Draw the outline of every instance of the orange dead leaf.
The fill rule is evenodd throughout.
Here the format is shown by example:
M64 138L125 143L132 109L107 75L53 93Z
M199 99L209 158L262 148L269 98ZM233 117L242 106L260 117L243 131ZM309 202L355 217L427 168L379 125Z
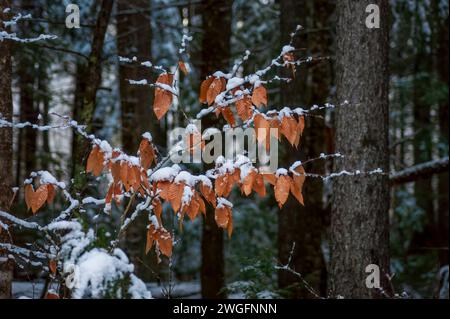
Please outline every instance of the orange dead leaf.
M270 173L261 173L261 174L263 177L263 179L272 185L275 186L277 179L275 175L276 174Z
M248 173L248 174L244 179L242 186L242 190L245 195L248 196L251 194L254 184L255 181L258 174L257 174L256 170L252 170L252 171Z
M244 121L246 121L251 118L253 113L252 110L252 101L249 95L244 95L242 98L237 101L236 102L236 108L238 116Z
M112 162L111 167L111 173L113 177L114 182L117 183L121 180L121 165L120 161L114 161L116 162Z
M180 209L181 207L181 201L183 194L184 188L184 184L182 183L179 184L173 183L169 185L168 192L168 197L171 204L172 208L176 214Z
M281 132L287 139L291 145L294 145L298 134L297 129L297 122L294 118L285 116L282 120L281 123Z
M111 203L114 189L114 183L112 183L109 188L105 198L105 202L106 204L110 204Z
M256 107L260 108L262 105L267 106L267 91L264 86L260 85L253 90L252 98L252 102Z
M57 271L57 262L54 260L50 260L49 263L49 269L52 274L55 275Z
M161 181L157 183L157 189L161 190L160 191L159 196L166 201L170 200L169 195L169 190L171 183L167 181Z
M189 73L187 69L186 65L183 61L179 61L178 63L179 69L185 74L183 75L187 75Z
M164 228L160 227L156 229L154 225L150 225L147 232L146 253L148 253L155 242L157 243L157 247L159 248L160 252L168 257L170 257L172 253L172 249L173 243L170 233L166 230Z
M269 121L265 119L265 117L261 114L256 114L254 118L254 126L256 133L256 138L258 142L262 144L264 141L270 138L270 125Z
M237 124L236 123L232 110L228 107L225 107L221 109L221 111L222 115L227 122L231 127L233 127Z
M34 189L33 191L33 186L29 184L27 184L24 189L25 197L25 201L28 208L29 209L31 208L31 204L33 199Z
M29 208L31 208L33 214L35 214L44 204L47 200L48 196L48 190L47 185L41 185L35 192L33 189L32 185L28 184L25 187L25 200L28 207Z
M263 177L261 174L257 174L253 183L253 190L261 197L265 197L266 193L266 190Z
M274 187L275 197L276 201L277 201L280 208L284 205L288 198L291 185L291 179L289 176L285 175L280 175L277 179L277 181Z
M220 79L222 78L216 77L218 78L214 78L207 91L206 96L207 103L210 105L214 104L215 100L216 97L222 92L223 88L223 81Z
M154 112L158 120L159 120L166 114L169 109L173 99L172 93L169 91L157 86L155 89L155 95L154 102L153 106ZM156 82L157 83L163 84L167 85L172 86L173 78L173 74L164 73L159 76Z
M90 153L87 161L86 172L90 173L91 171L94 176L99 176L101 173L104 167L104 157L103 153L99 148L98 146L94 146L91 152Z
M60 299L59 295L54 293L49 292L45 295L45 299Z
M215 210L215 220L218 226L222 228L227 229L229 237L231 237L232 231L232 212L231 207L224 205L220 206L218 206Z
M31 204L31 206L33 213L36 213L44 204L47 201L48 193L47 185L42 185L34 192L33 196L33 200Z
M156 163L156 158L153 146L150 143L147 139L143 139L140 144L139 149L140 165L146 170L150 167L153 161Z
M53 201L56 194L55 188L54 185L51 184L47 184L47 189L48 193L47 200L47 204L51 204Z
M158 242L161 253L168 257L170 257L172 254L172 250L173 242L171 236L169 232L165 230L162 230L160 235L159 238Z
M131 174L129 174L129 172L131 173L131 168L128 164L127 162L123 161L120 165L120 179L125 188L126 191L129 191L131 186L130 181Z
M304 184L306 178L305 173L303 166L299 165L295 170L299 175L294 174L292 179L291 181L291 185L290 190L294 197L298 200L300 204L304 205L304 201L302 193L303 184Z
M201 103L206 103L207 101L207 93L209 88L211 84L214 79L215 78L211 76L202 82L200 89L200 94L199 99Z
M152 200L153 211L158 220L159 224L162 224L161 215L163 210L161 201L157 198L156 198Z
M271 130L270 131L271 135L272 135L279 140L280 140L281 137L280 132L281 126L280 121L276 118L274 119L270 119L269 121Z
M216 206L216 197L212 188L211 188L207 185L203 183L201 183L200 187L200 191L204 198L214 207Z
M295 147L299 147L298 146L300 142L300 139L302 135L305 125L305 121L304 116L299 116L297 124L296 132L297 134L294 145Z

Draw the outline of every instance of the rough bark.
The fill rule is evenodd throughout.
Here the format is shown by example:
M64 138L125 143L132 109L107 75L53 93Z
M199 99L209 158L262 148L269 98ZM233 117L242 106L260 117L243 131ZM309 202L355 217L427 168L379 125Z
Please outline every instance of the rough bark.
M97 91L101 82L101 58L103 50L103 46L107 28L114 0L103 0L100 6L95 27L93 31L93 37L91 47L91 51L87 65L82 64L78 64L77 75L77 91L75 97L75 103L74 116L79 123L87 126L87 131L90 132L93 128L93 117L95 112L96 98ZM75 189L80 190L84 185L84 175L80 173L84 171L84 163L88 153L89 147L88 141L79 135L75 135L73 141L72 153L73 169L72 174L75 180L74 185Z
M39 112L35 100L35 86L36 80L35 63L32 51L24 48L17 52L18 62L17 74L18 76L19 98L20 114L20 121L25 122L36 123ZM17 180L22 181L22 169L25 176L36 169L37 165L36 161L37 147L37 130L30 128L24 128L20 135L20 145L19 150L22 154L17 158L21 160L17 162ZM21 9L32 14L35 9L35 3L27 0L21 2ZM27 34L31 27L31 22L24 19L19 25L22 34Z
M201 80L218 70L225 70L228 66L230 55L231 15L231 0L203 0L201 4L203 26L202 53ZM202 230L202 239L201 250L202 254L201 275L202 298L221 298L225 297L225 293L221 291L224 286L224 270L223 231L216 225L214 217L214 210L210 207L208 207ZM217 120L212 117L206 117L202 122L203 129L217 125Z
M158 145L164 145L161 136L164 134L151 107L151 97L152 91L147 87L130 85L127 80L149 79L152 75L151 70L140 65L120 64L119 69L119 77L121 112L121 131L122 149L128 154L135 154L138 149L142 134L148 131L152 133L153 141ZM134 14L117 16L117 41L118 55L126 57L136 57L141 61L151 60L151 51L152 33L150 17L150 13L137 13L150 8L150 1L146 0L133 1L119 0L116 5L119 12L125 12L129 10L136 10ZM135 266L136 272L140 278L149 277L144 275L146 269L139 260L144 259L143 255L145 242L145 226L146 218L142 216L129 227L126 234L126 247L128 255ZM144 262L149 263L157 259L149 258ZM152 263L151 269L158 267Z
M0 128L0 210L9 211L9 203L11 199L12 193L12 128ZM0 41L0 113L2 117L11 122L13 109L11 87L11 77L12 69L11 60L10 43L8 40ZM8 260L5 252L0 250L0 299L11 298L11 286L13 274L13 266L12 262ZM0 32L5 31L11 31L4 28L3 21L9 20L9 15L3 13L4 8L9 8L9 1L4 0L0 0ZM0 243L9 242L9 237L7 231L0 229ZM8 224L3 219L1 223Z
M326 269L321 248L324 212L323 205L323 182L317 179L308 179L303 190L306 206L302 206L291 196L278 216L278 257L281 263L285 264L289 258L292 245L295 241L295 250L292 257L292 267L303 275L314 290L319 294L326 295ZM311 69L301 67L295 79L291 82L281 86L281 104L289 106L298 105L306 105L326 102L328 97L331 77L329 63L324 63ZM333 6L327 1L295 1L281 0L280 5L280 18L282 46L289 42L290 34L299 23L307 30L326 28ZM287 167L301 158L313 158L326 151L324 143L324 121L312 118L307 120L305 132L298 150L293 149L290 145L286 145L282 166ZM311 54L325 56L329 54L330 46L330 34L326 32L319 32L297 37L294 43L295 48L307 47ZM278 274L278 283L280 288L286 288L293 285L291 297L302 298L308 298L313 297L299 281L297 277L281 269ZM319 173L323 173L323 162L318 165L310 165L305 169ZM283 76L292 76L289 72Z
M51 98L48 85L49 81L47 70L45 65L41 64L39 66L39 75L37 87L38 91L38 103L42 106L41 110L44 123L49 123L50 119L49 117L50 104ZM39 166L42 170L48 170L50 166L52 159L51 149L50 144L50 137L48 131L44 131L42 134L42 153L40 157L41 158Z
M336 150L345 155L345 160L335 162L335 171L341 171L342 169L368 171L380 167L384 172L389 172L388 125L388 57L389 9L387 0L343 0L337 2L336 61L337 98L339 102L349 101L350 106L336 108ZM389 181L387 175L373 175L362 177L344 177L333 180L333 202L331 218L331 255L330 276L331 292L332 296L341 295L347 298L372 298L380 296L378 289L368 289L365 284L365 280L368 275L365 271L367 265L374 264L379 265L381 285L385 290L389 291L386 275L389 274L389 223L388 219L389 197ZM365 24L366 16L365 9L369 4L377 4L380 10L380 29L368 29Z
M449 261L448 242L449 244L449 180L448 167L447 170L444 174L439 175L438 188L438 205L437 238L437 243L438 247L448 247L439 251L439 261L441 266L448 265ZM449 87L449 21L448 16L445 20L441 22L438 39L438 62L436 66L439 79ZM449 101L447 96L446 101L439 104L439 119L440 143L448 146L440 149L440 156L448 156L449 134L449 127L448 123L449 117Z

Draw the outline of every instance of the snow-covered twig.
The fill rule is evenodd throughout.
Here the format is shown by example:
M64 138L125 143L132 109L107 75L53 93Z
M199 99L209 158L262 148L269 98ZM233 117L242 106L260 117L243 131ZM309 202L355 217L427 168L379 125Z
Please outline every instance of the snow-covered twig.
M391 173L390 178L390 182L395 185L403 184L417 180L421 178L425 178L430 177L435 174L443 173L444 172L448 172L449 156L442 158L438 159L416 165L397 172Z

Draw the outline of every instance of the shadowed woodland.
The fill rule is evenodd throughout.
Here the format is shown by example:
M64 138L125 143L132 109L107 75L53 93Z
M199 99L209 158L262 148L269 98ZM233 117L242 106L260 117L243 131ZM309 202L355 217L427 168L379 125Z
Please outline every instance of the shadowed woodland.
M264 298L448 298L449 191L448 186L448 45L449 0L363 0L359 1L305 0L78 0L79 26L67 27L69 1L45 0L0 0L0 298ZM170 132L176 127L186 128L188 152L203 148L207 137L191 123L198 118L203 130L255 127L265 132L244 145L265 145L274 139L278 144L278 171L266 175L249 163L245 152L233 160L221 158L214 163L172 164ZM81 275L73 288L66 280L72 264ZM367 27L367 17L374 13L379 27ZM377 11L366 11L369 4L376 4ZM368 265L377 265L375 273L366 269ZM377 287L367 287L368 278ZM274 137L268 128L278 129Z

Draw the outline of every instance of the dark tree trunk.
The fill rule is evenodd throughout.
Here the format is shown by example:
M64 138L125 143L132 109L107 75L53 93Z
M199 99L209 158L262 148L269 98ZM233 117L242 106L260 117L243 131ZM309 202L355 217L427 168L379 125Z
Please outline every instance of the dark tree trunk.
M39 74L37 87L38 89L38 101L42 108L41 107L43 121L45 124L49 123L49 118L50 100L51 102L50 94L48 86L49 81L46 66L40 63L39 68ZM48 131L42 131L42 152L40 164L40 168L44 170L48 170L52 159L50 144L49 133Z
M12 197L12 128L0 128L0 210L9 211L9 203ZM9 40L0 41L0 116L8 121L12 121L12 115L13 111L11 87L11 75L12 71L10 45ZM0 250L0 299L11 298L11 288L13 273L13 266L12 262L8 260L7 255L4 251ZM4 28L3 21L9 20L10 16L2 12L5 8L9 8L9 1L4 0L0 0L0 32L4 31L8 32L11 31ZM7 230L0 230L0 242L4 243L10 241ZM7 223L3 219L2 223Z
M308 179L304 187L303 193L305 200L305 206L301 206L295 199L291 197L278 216L278 257L281 263L287 263L293 243L295 242L295 249L293 253L291 267L302 274L314 290L319 294L326 295L326 269L321 247L323 231L324 210L323 205L323 182L317 179ZM281 86L281 102L282 106L307 105L326 102L328 97L331 77L330 66L327 62L308 69L300 68L295 80ZM281 0L280 5L280 17L282 45L289 43L290 33L295 30L296 25L300 24L307 30L326 28L333 6L327 1L295 1ZM322 152L326 152L324 139L324 121L319 119L308 118L306 122L306 129L298 151L286 144L283 167L288 167L300 158L306 159L316 157ZM307 47L310 54L325 56L329 54L331 38L329 32L318 32L299 36L294 43L295 48ZM293 285L293 297L300 298L312 298L312 294L306 290L297 277L281 269L278 274L279 288L285 288ZM317 173L323 173L323 162L316 165L309 165L305 170ZM291 76L288 72L285 76Z
M440 248L439 253L439 261L441 266L448 265L449 261L448 244L449 246L449 176L448 171L439 175L438 188L438 199L437 244ZM447 19L443 21L440 26L438 42L439 44L437 70L440 80L448 86L449 84L449 38L448 15ZM441 148L440 152L440 156L448 156L449 134L449 127L448 123L449 117L449 103L448 96L446 102L441 102L439 106L439 118L440 142L443 145L447 145L447 151L446 151Z
M77 73L77 86L75 96L74 117L79 123L87 126L87 131L90 132L93 128L93 119L95 111L96 99L97 91L101 83L101 59L106 32L114 0L103 0L100 7L97 18L96 25L93 31L93 36L90 56L87 64L78 64ZM72 175L75 179L74 186L79 192L84 185L85 176L81 173L84 171L84 163L89 151L89 142L84 138L78 135L74 135L72 151L72 158L73 164Z
M35 99L35 86L36 80L35 63L32 51L25 48L18 52L18 67L17 71L18 77L20 116L20 121L25 122L36 123L39 112ZM21 140L21 153L20 157L21 161L17 163L18 167L18 180L22 181L22 168L26 177L37 168L37 131L32 128L24 128L20 134ZM21 10L32 13L35 9L35 3L27 0L22 2ZM31 27L31 22L25 20L20 23L21 34L27 34Z
M152 91L147 87L130 85L127 80L150 79L152 74L151 70L140 65L120 64L119 69L119 77L121 108L121 128L122 148L128 154L135 154L138 149L142 134L150 130L154 142L158 145L164 146L163 132L151 107ZM152 31L150 17L150 1L146 0L131 1L121 0L116 3L118 11L136 10L140 9L144 12L117 16L117 39L118 55L126 57L136 57L141 61L151 60ZM146 217L143 216L129 227L126 233L126 247L128 255L135 266L136 272L141 278L156 279L145 274L146 267L142 267L141 258L147 263L152 263L151 269L158 267L154 263L156 258L143 258L145 239L144 241Z
M231 19L231 8L232 0L203 0L201 5L202 9L203 32L202 53L201 80L203 80L209 75L218 70L225 70L228 66L230 55ZM214 216L214 210L209 206L203 225L201 250L202 254L201 276L202 298L221 298L225 297L225 293L221 291L225 284L224 277L224 269L223 232L216 224ZM208 117L202 121L202 129L216 125L218 124L214 117Z
M385 172L389 172L388 125L388 105L389 77L388 68L389 6L387 0L343 0L337 2L337 43L336 63L337 98L339 102L349 101L349 106L338 107L336 111L336 150L345 155L344 159L335 163L336 172L345 169L367 171L380 168ZM389 291L386 274L389 274L389 222L388 218L389 200L389 183L387 175L374 174L370 176L358 177L341 177L333 180L333 202L331 218L331 255L330 276L331 292L333 296L340 295L346 298L370 298L379 297L379 289L368 289L365 284L366 278L369 274L365 273L366 265L375 264L380 267L380 279L382 288ZM365 26L366 15L365 9L370 4L377 4L380 10L380 29L370 29Z
M415 7L415 42L418 43L414 58L413 79L413 113L414 119L413 126L414 134L413 145L414 165L424 163L432 160L433 146L432 138L431 103L424 98L428 88L432 85L431 77L433 73L433 61L436 55L436 34L435 21L431 21L431 39L428 41L422 30L420 24L422 20L419 10L419 1L416 0ZM414 184L414 195L417 205L424 213L426 217L423 226L423 230L414 234L409 249L409 253L415 253L422 254L424 247L430 248L435 247L435 229L437 225L437 221L435 217L434 195L432 191L433 187L432 178L417 180ZM427 49L428 45L431 51L431 58ZM428 79L424 74L430 75Z

